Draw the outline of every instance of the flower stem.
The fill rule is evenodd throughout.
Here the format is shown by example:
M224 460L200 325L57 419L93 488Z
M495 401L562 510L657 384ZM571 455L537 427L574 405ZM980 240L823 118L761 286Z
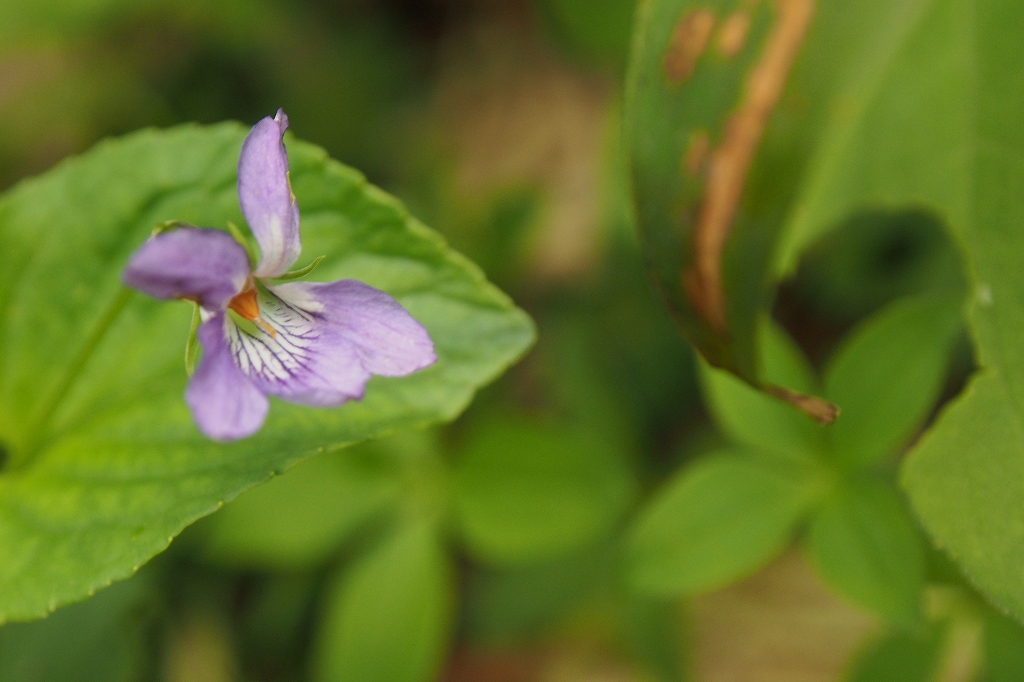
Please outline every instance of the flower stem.
M136 292L123 286L118 293L103 312L78 352L73 358L61 380L43 401L33 420L23 447L15 448L7 464L7 470L13 470L22 468L31 462L39 453L44 431L53 415L87 364L94 351Z

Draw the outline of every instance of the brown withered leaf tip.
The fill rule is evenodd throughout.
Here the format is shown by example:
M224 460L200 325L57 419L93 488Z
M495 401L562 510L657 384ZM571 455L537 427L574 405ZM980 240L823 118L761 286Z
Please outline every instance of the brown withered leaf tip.
M715 25L715 15L710 9L696 8L685 13L676 24L663 64L667 79L674 84L680 84L692 75L697 62L706 49Z
M717 334L724 335L727 330L723 285L721 279L721 260L744 190L746 179L770 117L782 94L790 71L802 44L814 12L815 0L774 0L776 18L759 58L748 73L739 107L725 122L721 143L712 151L708 165L706 186L693 235L693 263L683 274L683 285L694 308Z
M828 425L833 423L840 414L840 408L836 405L820 398L799 393L782 387L771 385L766 385L762 387L764 391L792 405L804 413L822 424Z

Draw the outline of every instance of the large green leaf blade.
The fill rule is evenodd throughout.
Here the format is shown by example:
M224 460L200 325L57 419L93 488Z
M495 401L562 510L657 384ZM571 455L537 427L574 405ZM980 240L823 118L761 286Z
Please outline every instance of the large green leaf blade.
M449 250L441 238L412 219L398 202L309 144L289 142L293 185L303 217L304 263L319 255L328 256L315 273L320 280L355 277L394 295L429 331L437 346L438 364L406 378L371 380L364 399L333 410L314 410L274 401L264 429L255 437L229 445L212 443L197 432L182 399L186 378L181 360L191 312L186 304L156 302L138 294L123 300L119 273L129 255L161 220L176 219L213 227L242 221L235 194L235 163L246 129L229 123L207 128L186 126L166 131L146 131L99 145L96 149L12 190L0 200L0 419L0 443L21 466L0 476L0 620L36 617L126 576L164 547L183 527L304 456L401 429L453 418L466 406L476 388L492 379L523 352L534 336L531 321L485 279L475 266Z
M319 682L428 682L436 677L446 647L452 613L451 570L432 524L419 522L400 530L335 580L318 637L313 678Z
M627 577L632 588L644 595L688 595L720 587L757 569L785 546L798 522L819 495L821 482L812 468L795 466L793 462L739 451L714 455L684 469L659 492L640 515L631 530L626 553Z

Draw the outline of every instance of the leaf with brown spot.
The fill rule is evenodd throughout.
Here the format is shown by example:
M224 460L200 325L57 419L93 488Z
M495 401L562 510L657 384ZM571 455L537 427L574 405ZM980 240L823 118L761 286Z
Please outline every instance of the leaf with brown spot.
M712 365L727 369L751 384L765 389L820 421L831 422L838 410L825 401L776 387L764 387L756 360L755 328L757 315L768 308L774 291L768 266L776 232L780 227L796 176L791 171L795 154L779 141L793 132L772 126L780 118L780 104L791 90L790 80L815 13L815 0L718 0L695 5L684 0L653 0L642 7L629 79L626 107L626 134L641 234L657 280L688 338ZM662 68L669 76L668 82L654 74ZM718 49L707 49L713 36Z
M727 58L735 58L745 46L750 29L751 18L749 9L742 9L734 12L728 16L722 24L718 34L717 46L720 53Z
M664 58L664 67L666 75L672 84L678 84L688 79L693 73L697 62L706 49L715 25L715 14L708 9L700 8L691 10L682 16L677 23Z

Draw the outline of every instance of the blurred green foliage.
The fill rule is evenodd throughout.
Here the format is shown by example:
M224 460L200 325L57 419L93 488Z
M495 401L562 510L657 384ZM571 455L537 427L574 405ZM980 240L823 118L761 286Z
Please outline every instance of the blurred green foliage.
M950 64L906 37L945 26L934 46L963 48L944 1L821 5L789 97L779 106L742 217L732 274L746 297L739 301L744 361L766 382L834 400L844 411L834 427L821 427L788 405L695 358L649 279L679 281L678 187L688 135L679 135L681 119L718 132L773 17L762 3L738 62L715 56L691 84L711 93L700 99L634 75L630 88L653 87L626 99L626 139L618 140L619 98L635 10L632 0L546 0L466 3L443 0L142 0L6 0L0 3L0 187L9 185L106 136L186 121L255 120L284 106L296 132L402 197L535 317L540 332L537 347L450 426L399 433L299 462L193 526L135 576L43 620L0 627L0 680L15 682L63 680L447 681L577 679L556 664L564 651L595 650L599 664L630 679L685 681L746 643L711 641L687 601L751 575L794 544L845 605L873 615L879 631L848 663L845 680L933 680L964 632L975 633L976 679L998 682L1021 679L1024 628L992 607L923 531L898 482L898 468L946 400L958 393L977 363L962 315L978 274L964 267L960 214L885 191L872 192L876 163L891 162L911 182L952 164L932 160L908 169L894 149L951 147L923 139L930 126L883 125L885 112L924 112L935 101L906 84L949 81ZM446 88L469 72L491 73L471 37L499 51L526 83L536 84L554 70L596 91L593 120L574 119L570 127L602 129L590 195L551 170L577 162L574 149L530 137L503 139L501 111L526 112L500 68L483 79L505 98L490 109L488 89L458 100ZM538 236L561 231L594 245L592 260L559 280L538 275ZM649 0L636 36L669 39L687 2ZM329 251L336 232L322 215L305 221L307 256ZM641 220L653 212L672 229L633 237L632 181L653 181L637 188ZM572 232L550 217L564 203L591 217L588 232ZM628 174L623 156L638 150L656 159L661 177ZM487 352L493 339L459 338L450 350L462 362ZM543 132L559 111L542 102L530 125ZM501 145L479 143L479 122L497 127ZM657 74L664 67L660 46L640 58ZM361 277L382 276L370 257L354 265ZM765 227L782 231L781 251L770 253ZM295 177L301 205L318 187ZM673 112L629 110L669 101ZM469 193L456 191L463 172L476 182ZM180 339L164 334L151 342L178 348ZM498 171L466 162L468 156L487 158ZM776 271L792 275L772 297ZM199 470L213 469L212 455L194 458ZM463 107L456 127L444 111Z

